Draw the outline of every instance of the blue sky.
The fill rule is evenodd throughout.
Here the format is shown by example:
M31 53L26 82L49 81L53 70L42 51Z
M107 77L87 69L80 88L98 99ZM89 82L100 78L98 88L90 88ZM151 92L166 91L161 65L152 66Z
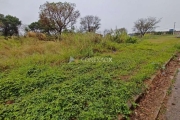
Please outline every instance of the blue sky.
M57 1L75 3L76 5L76 9L80 10L81 16L82 17L83 17L87 15L95 15L100 17L101 21L101 27L99 30L99 32L103 33L104 29L112 29L125 27L128 31L130 34L132 31L132 29L135 21L140 18L146 18L150 16L158 18L162 18L161 22L157 25L160 26L155 30L159 30L162 31L171 29L174 25L174 22L176 22L176 30L180 30L180 9L179 4L180 6L180 0L87 0L89 1L81 0L0 0L0 13L5 15L9 14L15 16L16 16L21 20L23 24L30 24L30 23L38 20L38 18L39 6L45 3L46 1L51 2L59 2ZM79 21L78 19L76 26L79 27Z

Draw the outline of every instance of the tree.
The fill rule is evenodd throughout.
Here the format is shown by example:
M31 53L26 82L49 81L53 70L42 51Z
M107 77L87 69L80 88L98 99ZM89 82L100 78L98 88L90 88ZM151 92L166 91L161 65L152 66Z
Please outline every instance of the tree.
M150 32L154 30L157 26L155 25L158 24L161 20L162 19L158 19L154 17L149 17L147 18L142 18L136 21L134 24L133 30L140 34L141 36L141 37L145 35L146 32Z
M5 16L2 14L0 14L0 30L1 30L3 35L6 36L10 35L11 37L13 34L17 34L18 35L19 34L18 29L18 28L21 24L21 21L16 17L14 17L10 15Z
M112 29L108 30L110 29L105 29L104 32L104 36L111 36L113 32L113 30Z
M56 3L52 2L53 3L46 2L46 3L40 6L40 12L39 16L40 18L40 22L46 31L46 32L51 33L57 34L57 33L61 34L63 30L67 29L75 24L77 19L80 15L79 11L77 10L75 10L76 5L74 3L70 3L64 2L65 3L59 2Z
M128 32L126 28L121 28L116 30L119 31L121 33L126 33L127 35Z
M119 36L123 34L123 35L127 35L127 29L125 28L118 28L120 29L115 29L113 34L117 36Z
M3 24L4 15L2 14L0 14L0 28L2 28Z
M29 25L28 26L30 30L35 32L39 32L42 28L39 22L33 22Z
M3 24L4 15L2 14L0 14L0 35L2 35L3 29L2 30Z
M84 18L81 18L81 23L80 21L81 26L81 30L82 29L87 32L97 32L95 31L99 29L101 24L100 23L101 19L100 21L99 17L90 15L87 15L89 16L85 16Z

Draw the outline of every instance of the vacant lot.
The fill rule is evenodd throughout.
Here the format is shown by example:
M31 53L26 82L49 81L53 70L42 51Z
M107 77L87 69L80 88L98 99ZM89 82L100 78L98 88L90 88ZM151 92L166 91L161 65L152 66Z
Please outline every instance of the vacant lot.
M164 68L163 64L180 49L180 39L170 36L149 36L140 40L136 44L128 43L118 43L108 40L108 38L99 38L90 34L78 35L63 35L61 41L39 41L33 38L22 38L19 40L4 40L1 36L0 41L0 119L42 119L58 119L62 120L73 119L71 120L78 119L82 120L89 119L114 119L120 114L127 116L131 112L128 107L127 102L131 100L133 96L140 93L145 86L143 81L149 78L159 69L163 69ZM69 63L70 56L75 58L74 62ZM102 59L99 61L92 61L96 59ZM110 61L102 61L106 59Z

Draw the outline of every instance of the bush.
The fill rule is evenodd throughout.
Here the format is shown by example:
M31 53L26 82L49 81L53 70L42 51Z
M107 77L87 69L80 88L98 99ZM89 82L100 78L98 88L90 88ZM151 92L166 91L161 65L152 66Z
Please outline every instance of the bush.
M42 33L36 33L37 38L40 40L46 40L46 35Z
M29 31L31 32L27 32L26 36L29 37L38 38L40 40L46 40L46 35L42 33L36 32Z
M164 33L162 32L154 32L154 35L162 35Z
M166 34L171 35L173 34L173 31L167 31Z
M120 37L116 35L117 36L112 36L111 40L114 42L118 43L122 43L123 42L120 38Z
M100 43L102 39L102 37L95 34L92 39L92 42L95 43Z
M110 39L113 41L117 43L136 43L137 42L137 38L133 37L130 37L126 34L121 34L119 35L114 36Z
M54 35L46 35L46 40L49 41L54 41L58 39L58 37Z
M105 41L107 42L102 43L103 47L107 48L108 50L117 51L118 47L117 48L118 44L110 41Z
M115 30L112 37L111 38L112 41L119 43L125 43L126 41L129 37L127 33L127 31L123 31L118 29L116 30Z
M125 42L128 43L136 43L137 42L137 38L133 37L128 37L130 38L127 38Z
M180 44L177 44L173 46L175 47L175 48L180 50Z
M26 33L28 34L25 36L30 37L36 37L36 33L31 31Z

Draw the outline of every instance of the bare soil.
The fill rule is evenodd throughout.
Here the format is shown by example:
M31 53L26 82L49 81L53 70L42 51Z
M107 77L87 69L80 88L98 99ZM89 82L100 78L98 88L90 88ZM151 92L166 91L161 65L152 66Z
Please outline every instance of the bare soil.
M138 102L138 107L136 108L135 109L130 118L132 120L153 120L157 119L157 117L159 113L159 111L165 100L166 102L168 98L166 96L170 87L172 83L172 80L177 72L177 68L179 68L180 66L179 62L180 54L178 53L172 60L167 63L166 68L166 69L159 71L157 75L156 75L148 89ZM163 115L159 115L159 119L162 119L164 117L160 117ZM163 109L161 112L163 113ZM148 81L147 82L148 84Z

